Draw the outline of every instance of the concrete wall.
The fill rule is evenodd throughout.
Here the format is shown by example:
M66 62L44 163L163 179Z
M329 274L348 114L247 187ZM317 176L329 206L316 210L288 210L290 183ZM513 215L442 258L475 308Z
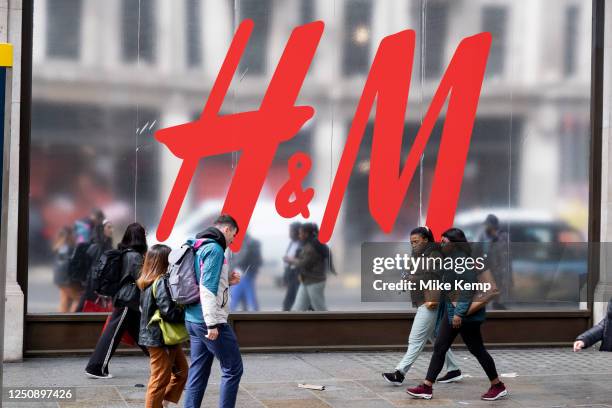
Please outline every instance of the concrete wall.
M2 0L0 4L0 42L8 42L13 44L14 60L11 91L12 97L10 108L10 131L6 132L5 149L9 151L8 176L8 201L1 204L8 206L7 240L1 244L6 246L6 294L4 340L4 361L19 361L23 355L24 295L17 281L17 229L18 209L19 177L19 147L21 58L22 0Z

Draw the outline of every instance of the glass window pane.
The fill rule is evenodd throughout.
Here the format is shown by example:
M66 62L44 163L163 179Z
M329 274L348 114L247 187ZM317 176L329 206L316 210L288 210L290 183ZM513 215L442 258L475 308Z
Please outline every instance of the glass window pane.
M49 58L64 58L77 59L80 54L81 39L82 7L82 0L58 0L48 5L47 22L47 29L46 40L47 54ZM59 37L63 41L57 41Z
M482 31L490 32L493 39L466 161L454 224L464 229L470 240L489 240L484 223L489 214L497 215L501 229L512 243L586 241L589 186L591 1L574 1L570 6L551 0L520 2L460 2L449 0L382 1L258 0L168 2L120 0L114 9L94 0L59 0L35 3L35 33L33 77L30 188L28 313L69 311L71 287L59 268L66 257L61 231L71 231L86 241L88 217L98 208L114 224L113 243L117 244L127 224L137 220L147 228L149 244L156 243L155 231L183 161L153 137L158 130L198 120L237 27L245 19L252 19L255 26L220 111L224 116L258 109L292 31L301 24L321 20L326 26L295 104L314 107L315 114L291 139L279 145L258 198L247 232L260 243L261 265L254 281L260 310L281 311L288 292L286 254L291 247L289 228L294 221L320 224L368 74L381 40L408 28L416 32L408 107L404 115L398 174L403 167L435 93L461 41ZM408 295L403 302L361 303L360 258L362 242L407 241L412 228L426 223L448 105L442 109L400 208L393 230L385 235L370 213L369 192L376 103L365 129L329 245L338 275L326 274L325 295L327 309L334 311L375 310L406 310L413 306ZM167 245L176 246L201 231L219 212L244 152L231 152L200 160ZM316 191L309 206L310 218L283 219L276 211L276 194L289 179L288 162L298 150L309 155L313 166L301 184ZM554 285L559 293L572 293L586 276L583 269L576 276L552 275L540 264L528 271L519 264L511 273L515 295L532 282L537 287ZM528 296L506 302L511 309L559 307ZM238 264L240 252L230 256ZM578 307L574 300L565 307ZM406 63L405 54L396 63Z

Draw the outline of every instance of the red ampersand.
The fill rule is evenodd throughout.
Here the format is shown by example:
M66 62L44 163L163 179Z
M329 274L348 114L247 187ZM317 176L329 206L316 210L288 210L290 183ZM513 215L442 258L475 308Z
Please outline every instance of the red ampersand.
M311 160L309 156L301 151L291 156L288 165L288 170L290 175L289 179L278 192L275 203L278 214L286 218L292 218L300 214L306 219L310 216L308 204L312 199L314 195L314 189L310 188L303 191L301 185L302 181L307 175L311 167ZM293 194L295 200L289 200Z

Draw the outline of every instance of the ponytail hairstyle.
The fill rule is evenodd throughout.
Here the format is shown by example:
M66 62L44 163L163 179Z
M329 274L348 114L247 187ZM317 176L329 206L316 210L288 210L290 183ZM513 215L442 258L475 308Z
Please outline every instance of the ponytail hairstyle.
M434 244L435 240L433 233L429 227L425 226L421 226L416 228L415 228L411 231L410 235L419 235L423 238L427 240L429 242Z

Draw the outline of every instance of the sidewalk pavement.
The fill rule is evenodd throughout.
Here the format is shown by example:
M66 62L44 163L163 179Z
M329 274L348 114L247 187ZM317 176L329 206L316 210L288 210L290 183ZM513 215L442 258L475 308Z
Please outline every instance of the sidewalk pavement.
M480 401L480 395L488 389L488 382L477 362L465 349L456 351L465 377L461 383L434 385L434 399L428 401L413 399L405 393L406 385L416 385L424 375L432 353L424 352L410 371L403 387L395 387L382 381L381 372L392 370L403 354L396 352L370 352L243 354L245 373L241 382L237 407L304 408L337 407L342 408L439 407L549 407L612 408L612 354L591 349L575 354L568 348L550 348L546 349L499 349L490 351L509 390L509 396L503 400L492 402ZM110 369L115 378L107 380L95 380L84 378L83 371L87 357L32 358L20 363L4 363L4 387L47 386L75 387L77 401L63 403L3 402L4 407L57 407L111 408L142 407L149 373L148 360L143 356L115 356L111 362ZM216 407L220 377L216 361L202 407ZM325 391L314 391L297 388L298 383L326 385Z

